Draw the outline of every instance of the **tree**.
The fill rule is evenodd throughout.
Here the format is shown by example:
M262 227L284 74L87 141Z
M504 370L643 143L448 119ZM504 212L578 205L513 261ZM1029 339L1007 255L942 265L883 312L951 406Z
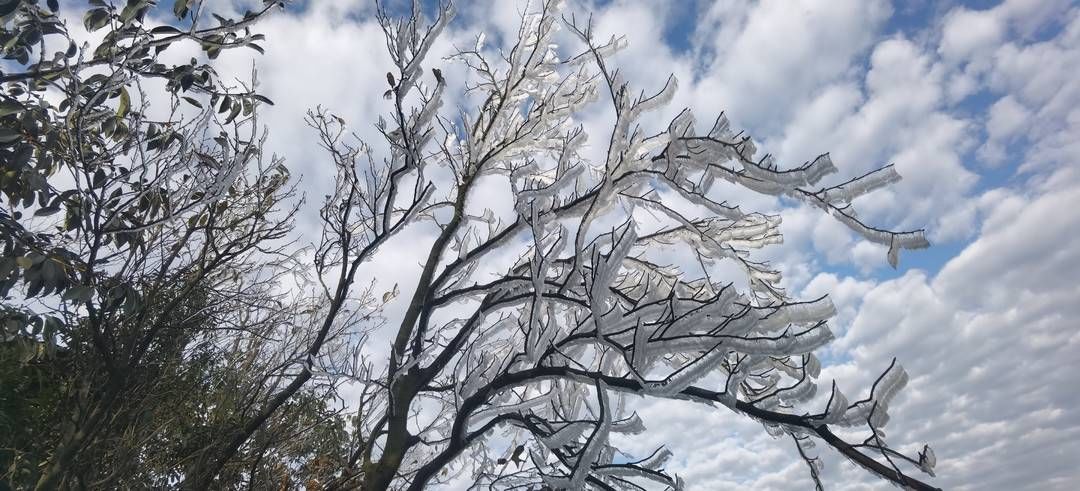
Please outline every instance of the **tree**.
M59 17L56 1L17 0L0 6L0 43L6 63L0 75L0 189L5 197L0 213L0 322L4 373L0 375L3 481L18 489L165 487L179 484L204 489L219 475L222 486L284 481L267 469L325 458L345 424L339 409L327 402L325 386L296 383L295 367L338 333L327 329L318 336L299 327L326 313L322 300L281 291L282 281L297 282L297 250L289 236L297 209L289 173L280 160L261 153L266 136L257 121L257 106L271 102L256 92L254 74L249 85L233 86L221 80L210 63L222 50L244 47L262 51L249 27L281 4L271 1L235 20L209 13L199 1L172 1L174 24L154 26L148 15L156 2L135 0L119 5L93 0L82 19L86 29L103 36L93 45L76 43ZM204 51L203 61L170 59L168 49L177 43L194 43ZM313 479L326 474L323 469L306 471Z
M836 185L818 184L837 170L826 153L798 167L781 169L769 155L760 156L750 138L734 131L723 114L703 133L687 109L654 134L647 131L642 116L666 104L677 88L674 77L655 95L638 94L607 58L626 43L624 39L597 40L590 23L560 16L554 0L525 15L509 53L483 49L481 35L474 48L460 49L452 56L468 68L467 101L478 101L474 109L447 116L441 109L447 84L442 70L426 75L422 67L433 43L452 16L451 6L442 6L429 27L417 2L406 19L378 14L394 69L388 76L389 120L377 123L390 150L381 164L364 143L347 143L344 120L320 108L308 118L338 168L337 189L322 213L329 228L362 231L367 248L411 221L435 223L438 228L381 370L373 363L349 374L364 394L351 402L359 417L345 473L329 487L418 488L467 472L481 487L633 489L646 482L679 489L682 482L664 472L665 449L643 456L621 454L609 441L610 434L641 432L644 422L623 410L625 394L702 403L730 410L762 423L768 433L792 439L820 489L820 461L810 449L821 441L868 471L903 487L933 489L904 470L904 465L932 474L934 458L928 446L917 456L903 455L885 444L881 428L887 423L889 402L908 378L894 359L863 399L851 402L834 383L826 407L807 408L821 365L812 352L833 338L826 323L835 310L828 299L792 300L780 286L780 273L753 258L749 251L780 242L779 217L750 211L723 200L721 186L792 199L824 211L867 240L889 247L888 260L895 267L900 250L927 246L922 230L894 232L871 227L855 215L853 200L900 178L891 165ZM586 135L577 118L585 106L602 97L615 111L609 132L591 140L604 149L602 161L589 161L582 149ZM701 268L692 273L664 265L664 251L694 253ZM513 211L493 210L484 202L495 182L513 193ZM581 54L568 55L551 41L562 25L582 41ZM345 262L350 245L325 242L318 263ZM719 263L736 265L747 287L713 276ZM868 430L869 439L848 441L833 432L834 427ZM505 270L491 269L504 257L518 258Z

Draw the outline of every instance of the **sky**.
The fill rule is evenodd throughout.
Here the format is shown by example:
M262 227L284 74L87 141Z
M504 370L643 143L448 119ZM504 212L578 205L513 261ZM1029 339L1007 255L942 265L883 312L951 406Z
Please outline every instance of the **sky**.
M936 485L949 489L1073 489L1080 480L1080 330L1080 212L1080 18L1080 5L1055 0L939 1L830 0L602 1L570 1L566 12L593 16L599 33L627 35L630 45L611 60L635 86L647 90L659 90L670 73L679 79L679 91L657 125L687 106L705 123L722 111L784 165L795 166L828 150L845 180L892 162L905 180L857 201L862 217L894 229L926 228L932 248L905 253L897 270L887 266L884 249L857 238L832 218L784 200L744 195L751 208L782 213L785 242L769 253L796 299L829 294L839 310L832 327L838 338L819 353L826 363L819 381L847 387L849 399L859 399L895 355L907 370L911 380L893 405L887 431L892 445L911 452L929 442L938 457ZM375 139L374 120L390 109L385 99L386 47L367 0L302 2L265 20L256 30L267 35L265 55L226 53L218 62L221 71L242 74L256 64L261 91L276 102L261 117L271 129L269 149L284 157L314 205L325 192L334 172L303 120L304 111L321 104L342 116L362 139ZM637 401L647 432L621 444L625 450L647 453L662 443L676 454L667 470L683 477L691 489L812 489L809 474L790 440L771 438L758 424L714 408L669 401ZM462 2L448 32L433 50L428 67L441 67L451 81L464 71L443 57L455 43L470 43L480 31L496 46L516 32L522 2ZM430 230L419 229L387 247L365 271L384 290L399 282L406 291ZM852 490L888 488L822 445L826 489ZM317 222L300 222L300 231L317 241ZM606 113L599 109L584 116L600 121Z

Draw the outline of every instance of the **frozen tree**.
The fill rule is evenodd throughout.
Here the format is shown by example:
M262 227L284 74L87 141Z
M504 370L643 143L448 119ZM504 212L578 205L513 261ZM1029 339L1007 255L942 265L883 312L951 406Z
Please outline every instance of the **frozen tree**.
M821 366L813 352L833 339L827 322L835 310L828 298L793 299L780 286L781 274L750 252L780 242L780 217L745 209L723 198L751 192L794 200L826 212L863 238L888 247L887 261L895 267L901 250L928 246L921 230L896 232L866 225L853 209L853 200L900 178L891 165L839 184L823 183L836 169L827 153L797 167L782 167L721 115L704 127L685 109L665 126L650 130L645 115L666 105L678 88L673 76L657 94L642 94L609 64L609 56L627 44L624 38L598 39L589 24L562 13L556 1L546 1L527 12L508 51L485 47L483 35L451 56L470 73L456 112L443 107L448 78L439 69L424 70L431 47L452 17L452 6L442 6L430 22L417 1L406 19L378 14L394 69L387 74L389 119L377 123L390 149L382 159L365 143L350 143L343 119L320 108L308 117L339 170L335 189L323 211L329 238L319 250L320 277L337 277L337 290L347 289L358 266L392 235L414 222L434 223L438 229L387 352L385 366L362 356L324 370L349 378L360 395L349 401L357 411L346 469L327 487L416 488L462 478L482 487L580 489L681 488L682 481L666 472L667 449L632 457L612 446L610 435L641 433L647 423L626 409L626 394L683 401L731 411L761 423L768 434L793 440L819 488L821 463L813 445L822 442L871 473L906 488L934 489L908 474L912 468L933 474L934 456L929 447L913 457L892 449L883 440L890 402L908 378L895 359L861 399L850 398L834 383L824 407L811 407ZM585 135L581 113L591 104L609 104L614 114L602 134ZM489 206L490 187L502 184L513 196L512 211ZM698 268L666 266L671 251L688 251ZM574 48L554 44L558 30L579 41ZM600 160L586 157L586 138L602 151ZM721 278L718 271L732 264L742 278ZM506 257L514 258L504 270L492 271Z

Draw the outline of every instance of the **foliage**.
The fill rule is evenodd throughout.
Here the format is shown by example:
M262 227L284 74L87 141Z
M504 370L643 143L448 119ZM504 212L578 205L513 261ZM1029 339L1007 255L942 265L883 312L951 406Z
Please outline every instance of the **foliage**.
M287 238L295 211L289 174L279 159L264 159L256 108L271 101L254 91L255 81L239 88L222 83L209 61L225 49L248 47L262 51L249 27L280 4L266 1L262 10L231 19L208 13L199 2L176 0L171 23L162 25L148 14L158 7L154 1L135 0L121 4L92 0L81 20L97 38L93 44L76 44L58 15L58 3L25 0L3 3L0 43L6 63L0 75L0 187L5 205L0 210L0 276L5 399L0 419L11 442L2 455L5 479L16 488L169 486L190 481L190 487L205 487L229 462L244 460L247 439L285 434L317 417L331 425L318 431L328 440L276 449L277 460L297 461L333 442L331 428L344 424L314 388L293 389L273 408L264 407L310 336L289 327L320 307L306 299L286 298L274 288L295 263ZM178 43L196 43L206 58L177 61L167 50Z

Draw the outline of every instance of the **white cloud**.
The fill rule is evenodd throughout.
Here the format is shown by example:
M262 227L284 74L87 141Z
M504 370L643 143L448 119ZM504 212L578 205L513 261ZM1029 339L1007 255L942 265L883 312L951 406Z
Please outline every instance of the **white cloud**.
M994 166L1002 164L1011 155L1008 151L1016 142L1010 138L1020 131L1030 144L1020 171L1045 171L1049 167L1073 160L1080 155L1074 136L1080 128L1073 123L1080 115L1073 115L1080 100L1080 83L1074 75L1080 68L1080 10L1069 2L1056 0L1037 2L1018 0L1005 2L988 10L973 11L962 7L953 8L946 16L938 50L949 67L947 76L950 102L957 102L970 95L985 90L1000 98L983 121L988 138L978 149L977 156L983 163ZM1044 40L1048 32L1055 34Z
M1031 115L1029 110L1017 102L1015 98L1010 95L1006 95L994 103L991 107L989 113L989 119L986 125L990 138L997 139L1007 138L1014 135L1023 128L1024 124Z
M802 291L801 297L809 299L816 298L827 294L837 307L837 313L832 322L834 333L841 334L850 325L858 311L857 309L862 297L877 285L873 280L861 280L850 277L840 277L832 273L819 273L810 281Z
M998 45L1006 33L1005 19L998 15L992 10L975 11L960 7L950 12L946 18L939 50L945 59L950 61L967 58L989 49L992 49Z
M1080 257L1080 237L1076 232L1080 227L1080 214L1070 212L1080 205L1080 188L1041 195L1022 210L1016 210L1013 202L1005 202L1002 212L1007 218L998 217L992 212L979 240L969 246L942 269L936 284L947 292L951 298L962 300L962 304L977 306L1006 304L1025 295L1037 295L1047 290L1052 291L1064 283L1075 284L1074 278L1080 277L1080 261L1069 263L1062 258ZM1007 289L971 288L970 285L1007 285Z
M1003 163L1006 157L1005 145L1009 143L1012 137L1018 133L1031 118L1031 111L1018 102L1013 96L1008 95L1001 98L991 106L988 119L986 123L987 139L978 150L978 154L987 164L995 166Z
M349 122L351 131L372 144L380 143L374 127L375 116L389 109L381 96L386 84L384 74L390 65L381 29L367 16L364 22L346 22L343 16L344 4L334 8L320 7L295 15L276 13L258 25L258 31L266 36L267 54L253 58L260 80L259 91L274 101L274 106L262 106L259 120L272 130L267 150L284 157L294 175L302 176L304 189L308 194L307 221L300 224L306 233L317 233L314 213L331 184L335 169L326 152L319 147L316 133L304 123L305 112L321 105L337 113ZM214 66L224 76L245 77L251 70L252 58L249 52L233 50L222 53Z
M1014 94L1015 100L1031 113L1028 124L1030 128L1027 137L1032 142L1021 171L1038 171L1076 161L1080 154L1080 145L1076 136L1080 130L1080 82L1074 75L1080 68L1080 8L1073 8L1064 18L1061 32L1054 39L1026 45L1011 43L1003 45L995 54L995 65L988 77L988 85L992 90Z
M1080 452L1080 414L1076 392L1064 388L1080 385L1076 354L1080 338L1071 319L1080 314L1080 286L1070 279L1080 276L1080 216L1062 211L1080 206L1080 185L1021 201L1015 196L1000 202L977 239L932 278L917 271L879 285L867 294L850 331L836 343L851 353L853 366L865 367L894 355L899 357L913 377L907 393L893 409L894 418L888 432L907 445L929 442L936 447L942 486L949 488L978 489L1066 489L1065 483L1080 477L1066 456ZM870 374L848 371L841 378L857 385L869 379ZM835 368L828 367L822 377L832 375Z
M883 1L846 1L827 4L809 1L765 1L748 9L725 2L716 3L709 14L715 31L698 33L709 57L698 61L705 70L695 89L695 105L727 110L734 120L758 132L776 131L806 99L824 84L843 77L859 55L870 46L875 32L886 19L892 9Z

